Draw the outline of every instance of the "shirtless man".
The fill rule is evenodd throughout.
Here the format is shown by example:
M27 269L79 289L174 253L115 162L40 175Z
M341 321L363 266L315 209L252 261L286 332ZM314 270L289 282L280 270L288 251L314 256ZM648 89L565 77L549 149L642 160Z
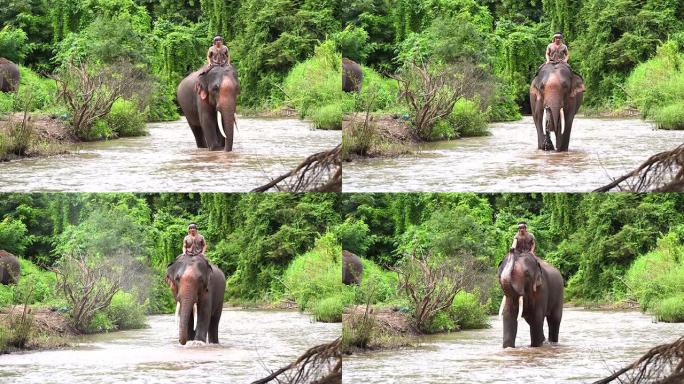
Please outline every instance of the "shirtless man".
M545 55L546 59L546 63L567 63L569 57L569 53L568 49L566 45L562 43L563 35L559 32L553 35L553 41L547 46Z
M518 231L515 236L512 243L511 248L520 253L530 252L536 256L535 250L536 248L536 240L533 234L527 231L527 227L525 222L522 221L518 223Z
M231 59L230 54L227 47L223 44L223 40L221 36L216 36L213 40L213 45L209 49L207 55L207 60L209 65L215 65L222 66L231 65Z
M184 238L183 243L183 254L191 256L200 256L206 259L205 254L207 250L207 244L203 236L197 232L197 228L196 224L192 223L188 227L188 235Z

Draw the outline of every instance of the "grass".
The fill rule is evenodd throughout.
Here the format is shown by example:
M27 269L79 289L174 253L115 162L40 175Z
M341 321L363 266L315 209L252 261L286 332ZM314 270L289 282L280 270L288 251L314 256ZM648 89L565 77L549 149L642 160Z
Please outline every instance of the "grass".
M317 129L334 130L338 130L342 129L343 108L341 103L333 103L314 110L311 115L311 119L314 125Z
M684 129L684 101L679 101L655 110L652 116L656 123L659 129L676 130L680 130Z
M661 301L654 309L654 313L658 321L669 322L673 323L678 322L684 322L684 293L679 293L679 294L669 297Z

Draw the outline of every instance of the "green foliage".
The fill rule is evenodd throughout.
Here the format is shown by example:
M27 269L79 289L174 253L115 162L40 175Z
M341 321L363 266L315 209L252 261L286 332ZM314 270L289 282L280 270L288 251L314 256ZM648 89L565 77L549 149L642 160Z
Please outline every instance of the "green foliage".
M145 123L145 114L138 110L138 106L132 101L121 99L117 99L113 104L110 112L103 118L107 126L112 133L119 137L142 136L147 134Z
M450 139L458 137L465 137L484 136L488 134L487 127L487 114L480 110L478 102L469 100L461 97L454 105L453 110L447 118L439 121L433 129L432 134L432 139Z
M160 81L156 86L151 96L151 100L145 112L148 121L152 122L171 121L178 120L179 117L178 108L174 101L175 99L175 89L171 86Z
M341 130L342 126L343 110L342 105L338 103L339 104L331 104L323 106L312 112L311 118L316 128L320 129Z
M365 255L368 248L373 243L373 238L370 234L368 225L362 220L358 220L352 217L349 217L341 224L332 229L342 245L342 248L360 256Z
M316 246L310 251L295 258L290 264L283 274L282 283L285 288L284 296L291 298L298 304L302 310L314 309L314 313L328 319L336 317L328 311L336 308L340 309L339 317L343 306L348 298L340 295L343 287L341 279L342 275L340 257L342 250L332 234L328 233L317 241Z
M318 301L313 308L312 312L316 321L332 323L337 322L342 322L342 313L345 307L346 307L352 302L348 291L343 291L342 293L324 298Z
M661 301L654 311L656 317L659 321L670 322L684 322L684 293L679 293L679 294L665 299Z
M14 94L12 93L8 93L0 92L0 116L6 115L7 114L13 111L14 107Z
M297 110L301 117L306 117L312 115L320 118L321 109L330 108L325 112L329 115L334 114L333 118L341 116L341 110L340 100L346 97L341 88L341 56L335 49L333 42L328 40L316 48L315 53L311 58L294 66L283 82L283 90L289 103Z
M14 285L0 285L0 309L12 304L30 304L51 302L56 298L55 285L56 279L54 273L40 269L36 265L25 259L21 258L19 260L21 273L18 284Z
M477 295L466 291L457 292L450 310L452 319L458 325L460 329L474 329L485 328L489 326L487 310L489 303L482 304L479 300Z
M146 323L146 319L145 315L148 306L148 302L140 303L137 297L134 293L122 291L118 291L113 297L111 303L104 311L104 313L115 329L119 330L130 329L136 329L145 327Z
M44 77L40 75L28 68L20 66L20 79L19 92L16 97L14 109L18 111L28 110L30 112L47 108L55 103L56 91L56 86L55 81Z
M9 25L4 25L0 31L0 56L18 64L23 63L25 58L30 50L30 46L27 44L28 36L22 29L14 28Z
M22 221L6 217L0 222L0 249L18 256L23 255L31 240L28 234L26 226Z
M673 129L680 130L684 129L684 102L679 101L656 110L653 114L653 118L660 129Z
M333 34L331 38L334 41L338 51L343 53L344 57L348 58L356 62L365 62L369 55L374 50L374 45L368 43L369 36L365 29L351 25L347 25L344 30Z
M398 282L396 272L388 271L384 270L371 260L362 259L363 268L363 278L360 286L355 288L355 295L354 302L357 304L366 304L385 303L394 301L399 298L397 292Z
M357 97L355 110L363 112L367 110L374 112L380 110L385 110L395 108L398 102L398 97L399 89L396 81L392 79L384 77L371 68L361 66L363 75L361 92Z

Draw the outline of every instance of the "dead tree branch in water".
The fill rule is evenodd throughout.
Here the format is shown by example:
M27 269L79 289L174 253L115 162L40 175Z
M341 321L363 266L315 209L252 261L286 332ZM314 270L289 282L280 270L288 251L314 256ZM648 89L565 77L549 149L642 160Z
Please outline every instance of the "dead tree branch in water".
M268 383L289 384L341 384L342 380L342 359L340 349L341 338L337 338L333 342L316 346L310 349L303 354L294 362L274 372L267 377L253 382L252 384L264 384Z
M609 184L594 190L594 192L607 192L612 190L638 192L680 192L684 191L684 143L673 150L662 152L652 156L633 171L618 178Z
M661 345L653 348L636 361L626 367L621 369L610 376L593 383L595 384L607 384L613 382L624 384L680 384L684 382L684 336L673 343Z
M325 151L314 154L308 157L294 169L264 185L254 189L250 192L265 192L272 189L277 191L298 192L341 192L342 186L342 169L340 153L341 151L341 144L331 150Z

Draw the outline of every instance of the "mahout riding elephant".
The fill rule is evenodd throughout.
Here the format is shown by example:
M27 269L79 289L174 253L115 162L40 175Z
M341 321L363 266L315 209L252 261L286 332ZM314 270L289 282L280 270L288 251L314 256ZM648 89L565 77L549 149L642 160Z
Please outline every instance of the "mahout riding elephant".
M523 308L522 316L530 326L531 346L538 347L542 345L544 340L543 325L545 317L548 325L550 342L558 342L559 329L562 317L563 303L563 278L558 270L533 254L525 252L519 253L511 249L499 266L498 277L505 296L505 302L503 310L503 347L515 347L518 321L519 299L522 295Z
M0 92L17 92L19 87L20 78L20 74L18 65L7 59L0 57Z
M358 92L361 90L361 86L363 78L363 74L361 68L359 64L347 58L342 58L342 88L344 92Z
M12 254L4 250L0 250L0 283L4 285L13 284L18 283L20 275L20 266L18 258Z
M363 269L363 265L361 261L360 257L348 251L343 250L342 254L343 258L342 263L342 278L345 285L358 285L362 282Z
M572 71L567 63L547 63L541 66L530 87L530 100L533 118L536 126L538 142L538 149L547 150L554 150L550 137L550 132L554 132L556 140L556 151L568 151L571 130L574 118L580 107L585 87L582 77Z
M231 65L223 66L214 65L205 67L190 74L180 82L177 91L177 99L192 131L198 148L207 148L211 150L219 150L232 151L235 122L236 101L240 88L237 73ZM219 112L222 118L216 117ZM219 127L220 122L224 132Z
M176 313L179 329L179 343L184 346L188 340L194 340L211 343L218 343L218 327L222 311L224 294L226 283L224 274L216 265L210 264L202 255L192 256L181 254L173 263L169 264L165 278L177 303Z

